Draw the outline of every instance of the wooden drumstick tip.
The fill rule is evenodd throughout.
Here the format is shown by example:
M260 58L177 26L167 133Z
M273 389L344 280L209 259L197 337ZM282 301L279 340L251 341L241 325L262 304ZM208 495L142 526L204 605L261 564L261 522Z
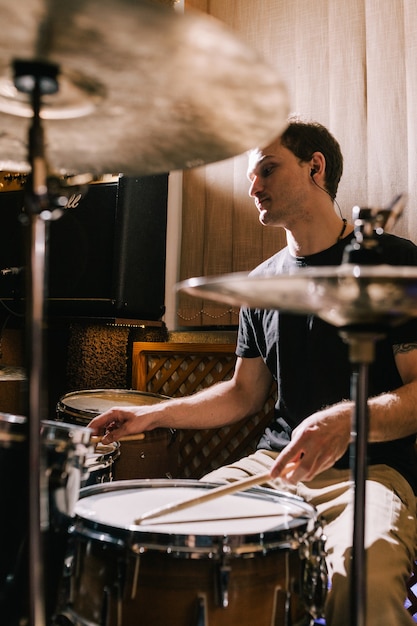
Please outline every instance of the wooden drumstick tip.
M197 496L190 499L174 503L170 503L159 508L146 512L134 521L134 525L140 525L149 520L171 513L186 509L196 505L216 499L222 496L232 494L239 491L243 491L253 486L266 482L272 478L270 472L263 473L211 489L202 495Z

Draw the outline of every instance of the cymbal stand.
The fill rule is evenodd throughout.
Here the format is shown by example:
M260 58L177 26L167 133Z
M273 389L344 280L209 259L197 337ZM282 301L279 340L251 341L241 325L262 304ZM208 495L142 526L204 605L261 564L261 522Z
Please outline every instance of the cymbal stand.
M40 432L41 422L45 410L44 361L44 323L47 261L46 248L48 222L58 215L49 209L47 182L47 168L44 153L44 140L40 117L41 99L44 94L56 93L58 87L56 66L36 61L14 61L15 87L20 91L30 94L33 108L33 118L29 133L29 161L31 168L25 198L25 207L29 229L28 247L27 298L27 322L28 396L27 403L29 430L29 607L31 626L44 626L46 622L45 605L44 601L45 593L41 529L48 523L46 505L48 496L42 469Z
M354 511L350 590L351 594L351 626L366 626L366 563L365 540L365 489L367 473L367 448L369 419L368 410L368 387L369 367L374 359L376 341L383 336L383 332L357 329L353 328L341 330L340 335L349 346L349 358L352 365L351 388L351 395L354 405L351 435L353 440L350 447L351 459L351 467L355 486L354 497Z
M354 503L353 536L350 585L352 614L351 619L352 626L366 626L366 571L365 526L368 429L369 431L368 397L369 366L374 361L376 341L383 338L386 333L386 329L376 313L374 323L360 324L353 323L349 326L341 329L339 334L349 346L349 359L352 367L351 384L351 397L354 402L351 435L353 440L350 447L350 461L355 486ZM381 254L378 237L390 223L392 226L403 211L405 200L405 195L398 195L388 208L380 209L354 207L353 211L355 239L345 248L343 262L358 265L381 264Z

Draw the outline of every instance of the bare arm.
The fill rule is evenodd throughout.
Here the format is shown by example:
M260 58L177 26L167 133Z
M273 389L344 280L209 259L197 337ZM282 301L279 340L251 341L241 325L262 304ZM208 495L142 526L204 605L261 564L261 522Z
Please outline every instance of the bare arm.
M225 381L187 397L173 399L153 405L133 407L113 408L92 420L89 425L95 434L107 433L103 439L103 443L109 443L127 435L146 431L159 427L182 428L215 428L237 421L255 413L263 407L272 383L272 376L261 358L246 359L238 358L233 377L230 381Z
M279 456L272 471L273 477L282 476L294 483L303 480L310 480L319 473L331 467L345 452L351 440L351 427L353 406L353 402L341 402L316 413L307 418L294 430L291 442ZM380 442L393 440L417 433L417 344L402 344L394 348L397 367L404 384L394 391L369 399L369 442Z
M396 364L404 385L392 392L384 394L370 400L371 414L370 421L369 440L373 442L388 441L400 438L417 433L417 344L401 344L394 347Z

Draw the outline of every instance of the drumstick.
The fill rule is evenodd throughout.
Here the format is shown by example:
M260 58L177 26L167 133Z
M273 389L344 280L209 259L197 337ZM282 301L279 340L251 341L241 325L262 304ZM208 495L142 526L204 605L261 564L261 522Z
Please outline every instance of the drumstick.
M140 434L131 435L127 435L123 437L120 438L119 441L128 441L141 440L145 439L145 436L147 436L143 433L138 433Z
M131 435L126 435L125 437L121 437L118 441L128 441L141 440L145 439L145 434L143 433L139 433L141 434ZM90 439L90 442L94 444L101 443L103 437L101 436L92 435Z
M272 518L276 521L279 514L267 513L263 513L259 514L253 513L255 514L241 515L235 515L224 517L213 518L207 517L208 518L182 519L169 522L158 520L150 520L147 524L154 526L163 525L168 523L177 525L184 524L199 523L218 522L236 520L261 519Z
M168 513L176 512L220 497L226 495L234 493L238 491L242 491L271 479L270 471L253 476L209 490L204 494L176 503L171 503L145 513L133 522L138 525L142 524L144 521L158 517Z

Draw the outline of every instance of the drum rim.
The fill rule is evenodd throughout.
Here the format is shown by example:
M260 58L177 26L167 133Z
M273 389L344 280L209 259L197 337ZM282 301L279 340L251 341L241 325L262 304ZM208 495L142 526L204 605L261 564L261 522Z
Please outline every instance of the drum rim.
M157 399L162 402L170 399L170 397L150 392L130 389L117 389L113 388L109 389L101 388L99 389L87 389L69 392L60 397L57 403L56 412L66 413L75 417L84 415L89 416L97 416L100 412L92 409L73 407L65 403L65 401L75 396L93 397L102 394L114 394L116 399L117 395L126 395L134 397L138 397L143 396ZM115 406L118 404L115 401Z
M80 444L84 446L88 446L92 445L90 442L92 431L90 428L75 424L54 420L41 420L41 439L44 444L59 442L63 447L64 443L67 447L72 448ZM65 438L61 436L65 434Z
M93 539L98 536L119 548L127 549L139 554L150 551L163 552L182 558L223 558L226 553L232 558L242 555L246 557L261 553L297 547L301 539L313 533L317 523L317 514L315 508L300 497L276 490L255 487L244 492L234 493L238 497L266 498L271 501L285 501L296 504L303 509L304 515L297 516L287 524L258 533L214 534L192 534L161 531L140 530L140 526L114 526L110 523L94 520L75 511L74 524L71 532L88 539ZM101 493L127 491L140 488L145 489L163 487L196 487L207 489L218 487L218 484L189 479L136 479L134 480L123 480L87 486L80 489L79 500Z
M8 448L17 444L19 445L25 443L27 439L27 420L25 416L4 412L0 412L0 448Z
M27 420L25 416L17 414L13 414L8 412L0 412L0 426L4 424L11 424L22 425L26 424Z

